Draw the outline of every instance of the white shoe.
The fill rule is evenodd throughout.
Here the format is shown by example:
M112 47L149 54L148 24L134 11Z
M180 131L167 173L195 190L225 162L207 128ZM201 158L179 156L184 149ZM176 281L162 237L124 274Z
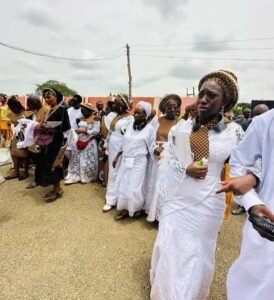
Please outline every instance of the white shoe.
M70 179L70 175L68 175L66 176L64 181L66 181Z
M147 216L146 221L149 223L154 223L155 222L155 218L154 221L151 217Z
M71 179L68 179L64 181L64 184L66 185L75 184L73 183L77 183L80 181L75 181Z
M111 210L113 207L111 205L107 204L106 203L103 207L103 212L107 212Z

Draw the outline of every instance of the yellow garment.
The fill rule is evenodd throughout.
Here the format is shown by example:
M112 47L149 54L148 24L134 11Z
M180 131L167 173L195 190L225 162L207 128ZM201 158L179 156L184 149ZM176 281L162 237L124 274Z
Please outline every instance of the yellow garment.
M37 122L43 122L45 120L45 116L46 116L48 110L49 110L48 106L42 106L39 110L34 113L34 120Z
M8 113L10 112L8 106L9 105L4 104L6 105L0 106L0 120L5 120L5 121L9 120L8 117Z
M2 105L4 106L0 106L0 130L6 130L10 129L9 122L9 120L8 115L10 111L9 110L9 109L7 105Z
M225 201L226 207L224 215L224 220L227 220L229 217L231 209L231 205L233 198L233 192L229 192L225 193ZM228 163L226 164L225 165L224 180L228 180L231 178L229 177L230 171L230 166Z

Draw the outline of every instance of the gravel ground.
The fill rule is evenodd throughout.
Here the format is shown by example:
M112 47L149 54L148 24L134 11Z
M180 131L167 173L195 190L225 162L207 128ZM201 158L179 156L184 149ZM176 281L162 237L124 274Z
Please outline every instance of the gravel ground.
M149 277L150 259L154 241L157 233L157 227L146 223L144 219L138 220L123 220L118 222L114 220L115 211L105 214L101 210L104 200L104 190L99 184L73 185L64 188L65 192L64 197L53 203L43 203L42 196L50 189L37 188L30 190L26 190L27 180L22 182L15 180L5 182L0 188L0 299L10 300L33 299L82 299L149 299ZM209 299L226 299L225 281L228 269L232 262L238 255L241 236L241 229L244 217L232 217L225 222L219 235L216 269ZM5 174L9 167L0 167L0 173Z

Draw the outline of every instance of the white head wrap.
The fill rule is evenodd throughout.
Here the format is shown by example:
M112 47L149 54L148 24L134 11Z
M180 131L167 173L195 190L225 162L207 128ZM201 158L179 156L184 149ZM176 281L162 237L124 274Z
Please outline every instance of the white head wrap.
M150 103L149 102L141 101L137 103L136 107L138 106L143 108L145 110L146 114L146 118L147 118L151 115L152 109L152 107Z

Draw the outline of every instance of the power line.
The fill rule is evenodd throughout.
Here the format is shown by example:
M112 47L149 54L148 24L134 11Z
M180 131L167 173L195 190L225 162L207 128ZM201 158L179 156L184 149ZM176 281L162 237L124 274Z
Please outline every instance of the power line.
M208 60L227 61L241 61L260 62L274 62L274 59L265 59L247 58L224 58L206 57L192 57L174 56L169 55L167 56L160 55L138 54L134 54L134 53L131 55L136 56L150 57L157 58L166 58L173 59L192 60Z
M219 48L213 49L200 48L188 49L149 49L139 50L137 49L136 48L135 53L141 54L145 53L143 54L154 52L177 52L213 52L232 51L251 51L270 50L274 50L274 47L262 47L260 48L236 48L218 49Z
M101 56L97 56L97 58L84 59L82 58L72 58L54 55L47 54L35 51L30 50L15 46L0 42L0 45L4 46L4 47L12 49L18 51L34 55L44 57L62 60L71 61L86 61L84 62L93 61L100 61L104 60L113 59L123 56L125 54L121 54L114 56L108 56L108 54L119 51L123 50L123 48L116 49L106 53Z
M274 40L274 37L266 37L262 38L255 38L243 39L229 40L211 41L206 42L190 43L185 43L163 44L139 44L134 45L133 43L133 47L162 47L181 46L186 46L205 45L209 44L228 43L249 42L250 41L257 41Z

